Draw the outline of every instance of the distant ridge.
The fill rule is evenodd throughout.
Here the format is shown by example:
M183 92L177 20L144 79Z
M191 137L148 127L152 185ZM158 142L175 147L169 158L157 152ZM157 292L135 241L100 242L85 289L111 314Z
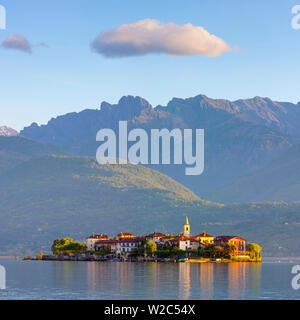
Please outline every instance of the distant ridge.
M37 142L30 139L19 136L0 136L0 175L4 172L10 169L23 162L39 156L51 154L61 154L59 155L67 154L61 147L54 145L50 144L46 144Z

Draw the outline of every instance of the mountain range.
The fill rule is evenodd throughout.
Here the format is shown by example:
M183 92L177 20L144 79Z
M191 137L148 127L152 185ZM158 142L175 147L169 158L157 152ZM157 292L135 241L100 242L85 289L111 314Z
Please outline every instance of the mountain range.
M276 193L278 198L274 199L275 194L263 188L260 179L249 178L266 170L275 161L279 161L287 152L292 158L296 156L294 146L300 143L300 128L297 124L300 117L300 104L295 104L284 102L277 102L267 98L256 97L252 99L232 101L220 99L212 99L202 95L186 99L173 98L166 106L158 106L154 108L143 98L130 96L122 97L116 106L103 101L99 109L88 109L78 113L70 113L50 120L47 125L39 126L35 123L23 129L20 134L36 141L58 145L74 155L85 156L95 156L96 150L99 145L95 140L97 131L104 128L110 128L118 132L118 121L123 120L128 122L129 130L133 128L142 128L146 130L166 128L170 130L174 128L187 129L205 128L205 170L201 176L185 176L184 166L176 165L165 166L161 165L149 166L166 174L187 187L202 198L217 202L229 203L249 201L266 201L300 199L299 191L294 188L290 191L288 184L282 185L283 179L280 173L273 180L273 187L285 191ZM244 183L246 188L253 191L249 193L236 192L237 186L242 191ZM298 168L295 168L281 174L289 174Z

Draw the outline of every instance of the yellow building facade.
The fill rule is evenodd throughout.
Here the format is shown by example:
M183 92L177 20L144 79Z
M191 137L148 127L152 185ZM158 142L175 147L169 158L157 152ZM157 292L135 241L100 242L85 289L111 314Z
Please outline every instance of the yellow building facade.
M214 236L210 235L205 232L204 232L200 234L195 237L196 239L196 240L200 241L200 243L207 245L215 244L214 243Z

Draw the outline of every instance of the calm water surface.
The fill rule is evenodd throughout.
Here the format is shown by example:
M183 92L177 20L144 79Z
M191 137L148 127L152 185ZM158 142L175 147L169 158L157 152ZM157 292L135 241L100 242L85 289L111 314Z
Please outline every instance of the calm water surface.
M0 290L0 299L300 299L300 291L292 290L291 281L293 276L291 272L292 266L300 262L265 262L261 264L251 263L231 263L227 264L215 263L129 263L107 262L55 262L0 260L0 264L6 268L7 278L7 290Z

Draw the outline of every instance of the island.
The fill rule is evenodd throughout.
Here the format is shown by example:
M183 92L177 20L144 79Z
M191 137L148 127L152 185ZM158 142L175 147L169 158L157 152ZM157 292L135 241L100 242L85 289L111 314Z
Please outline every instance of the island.
M44 255L42 251L34 258L26 257L26 260L67 261L108 261L155 262L223 262L262 262L262 249L258 244L252 243L247 243L247 240L238 235L234 236L222 235L215 237L205 232L192 237L190 233L190 223L186 215L183 231L178 235L173 235L156 232L147 235L137 236L132 233L122 232L115 237L111 238L106 234L93 234L85 239L85 244L70 238L56 239L51 248L53 255Z

